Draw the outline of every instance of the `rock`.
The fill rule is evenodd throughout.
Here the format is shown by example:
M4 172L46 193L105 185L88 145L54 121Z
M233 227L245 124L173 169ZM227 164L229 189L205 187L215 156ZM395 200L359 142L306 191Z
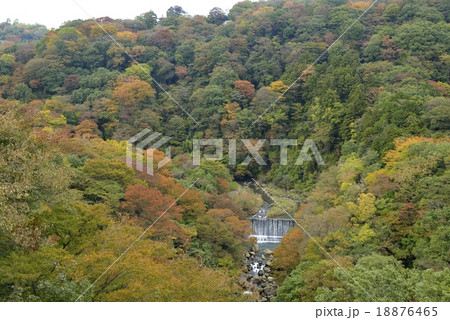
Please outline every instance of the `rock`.
M270 282L273 282L274 280L274 278L273 277L269 277L266 279Z
M246 281L246 279L245 275L241 275L238 281L238 284L242 286L243 286Z
M276 295L276 291L275 288L271 287L267 287L263 289L265 290L264 291L265 295L272 297Z
M250 258L250 254L251 253L247 252L246 251L245 256L247 259Z
M267 261L266 264L267 267L271 267L273 265L272 261Z
M264 254L268 255L268 256L273 254L273 251L269 249L266 249L264 252Z
M246 281L245 281L243 285L242 286L244 289L249 290L250 290L252 285L250 284L252 283L250 283Z
M252 275L247 273L246 275L246 279L248 280L252 279L253 276Z
M251 245L251 251L257 252L259 251L259 247L257 243L255 243Z
M263 260L266 260L266 258L264 254L261 256L262 261Z
M261 276L265 273L261 270L258 271L258 276Z
M254 255L255 257L255 252L251 251L250 250L249 255L253 257Z
M272 270L268 267L264 267L263 270L265 273L270 273L271 271Z

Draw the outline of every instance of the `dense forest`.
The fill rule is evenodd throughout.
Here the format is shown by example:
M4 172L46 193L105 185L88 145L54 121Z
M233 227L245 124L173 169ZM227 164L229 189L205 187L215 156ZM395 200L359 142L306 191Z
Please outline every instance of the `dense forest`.
M395 0L365 1L329 0L253 1L238 2L227 12L214 7L207 16L191 16L178 6L169 8L164 19L149 11L127 21L110 18L68 21L56 29L7 21L0 24L0 301L236 301L251 301L257 298L243 294L238 282L245 252L252 242L249 218L263 202L260 194L243 183L254 179L264 185L303 226L292 228L274 252L275 279L279 286L276 301L450 301L450 173L450 43L449 2L445 0ZM145 128L171 137L171 162L151 176L125 165L126 141ZM192 139L237 139L237 165L229 165L227 147L222 161L203 160L199 166L192 165ZM296 139L299 147L289 147L288 165L279 164L280 150L265 144L259 151L268 166L260 166L253 158L248 165L242 163L249 153L239 139L264 139ZM294 165L305 139L313 139L327 165L321 167L314 160ZM165 157L163 151L155 151L155 163ZM273 207L271 217L283 214L282 209ZM302 200L298 208L293 204L292 197Z

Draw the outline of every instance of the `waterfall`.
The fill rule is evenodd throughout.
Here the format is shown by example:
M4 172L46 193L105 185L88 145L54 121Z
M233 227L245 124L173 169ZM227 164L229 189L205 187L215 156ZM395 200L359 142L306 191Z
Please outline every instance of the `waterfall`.
M276 242L280 242L282 237L287 233L288 229L295 226L295 221L287 219L279 219L257 218L251 218L250 220L252 223L252 228L255 232L250 236L257 238L257 243Z

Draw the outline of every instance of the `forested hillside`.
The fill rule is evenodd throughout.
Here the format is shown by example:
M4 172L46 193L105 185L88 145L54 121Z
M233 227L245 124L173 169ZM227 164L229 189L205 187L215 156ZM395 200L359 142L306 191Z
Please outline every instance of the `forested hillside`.
M251 225L247 218L262 204L261 196L240 183L254 179L283 195L293 191L303 199L299 211L290 212L309 233L293 227L274 252L275 279L280 286L275 301L450 301L450 271L450 173L450 49L449 1L443 0L379 0L355 22L373 2L340 0L240 1L227 13L216 7L206 16L189 16L180 6L173 7L159 20L152 10L128 21L109 18L69 21L57 29L8 21L0 24L0 301L148 301L242 301L256 299L243 294L238 282L247 245L251 245ZM126 141L145 128L171 137L172 162L150 176L125 164ZM199 167L192 164L192 139L237 139L237 165L229 165L227 147L223 161L202 161ZM241 164L249 154L239 139L297 139L299 147L289 147L288 165L279 164L280 150L264 144L259 153L269 165ZM295 166L304 140L313 139L325 161L324 167L311 160ZM146 232L124 256L120 255L148 228ZM165 157L163 151L155 151L155 163ZM103 275L104 271L120 256L120 260Z

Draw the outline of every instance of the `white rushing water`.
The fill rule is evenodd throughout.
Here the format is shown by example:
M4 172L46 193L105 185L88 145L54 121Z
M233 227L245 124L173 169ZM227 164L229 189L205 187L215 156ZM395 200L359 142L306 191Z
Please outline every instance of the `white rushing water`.
M250 220L252 223L252 228L254 232L250 237L256 238L258 244L265 243L279 243L282 237L287 233L289 228L295 227L295 221L288 219L275 219L267 218L267 213L271 206L266 201L259 210Z
M250 235L250 237L256 238L258 244L267 243L280 243L282 236L274 236L258 235L252 234L254 235Z
M280 242L282 237L287 233L289 229L295 226L295 221L287 219L280 219L258 218L251 218L250 220L252 223L252 229L254 230L254 234L250 235L256 238L258 243L273 242Z
M281 241L282 237L287 234L288 230L295 226L295 221L291 219L272 219L267 217L267 213L270 209L271 205L265 202L258 212L249 219L252 224L253 233L250 237L256 238L258 246L252 245L247 254L247 274L246 278L252 287L252 291L245 291L244 294L250 294L254 291L262 299L258 301L270 301L276 295L277 285L274 281L272 267L272 262L274 259L272 252Z

